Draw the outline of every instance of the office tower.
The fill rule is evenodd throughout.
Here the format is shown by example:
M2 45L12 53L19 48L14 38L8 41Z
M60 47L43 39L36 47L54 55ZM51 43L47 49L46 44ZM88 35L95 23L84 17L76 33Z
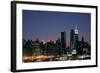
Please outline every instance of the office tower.
M76 24L74 31L74 49L77 50L77 45L79 32Z
M75 30L71 29L70 34L70 47L71 49L69 50L73 50L74 48L74 31Z
M66 32L64 31L65 32L61 32L61 48L62 46L61 52L62 56L64 54L64 50L66 47Z
M77 26L76 24L74 32L75 38L76 43L78 40L78 36L79 32Z

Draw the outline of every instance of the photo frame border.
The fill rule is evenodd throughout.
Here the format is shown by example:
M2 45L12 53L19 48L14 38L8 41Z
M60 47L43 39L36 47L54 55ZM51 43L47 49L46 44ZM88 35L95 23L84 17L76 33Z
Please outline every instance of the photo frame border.
M98 49L97 48L98 44L98 40L97 42L98 38L97 35L98 37L97 32L98 34L97 29L98 31L97 27L98 29L97 23L98 25L98 7L97 6L83 5L68 4L64 4L54 3L49 3L39 2L35 2L21 1L11 1L11 70L12 72L16 72L31 71L36 71L49 70L53 70L57 69L55 70L62 69L69 69L78 68L82 68L97 67L98 65ZM96 16L95 14L96 18L96 24L95 22L96 26L96 61L95 59L96 65L81 66L69 67L63 67L51 68L47 68L33 69L17 70L16 67L16 31L17 33L16 28L16 8L17 4L32 4L41 5L45 5L60 6L75 7L91 8L95 8L96 10Z

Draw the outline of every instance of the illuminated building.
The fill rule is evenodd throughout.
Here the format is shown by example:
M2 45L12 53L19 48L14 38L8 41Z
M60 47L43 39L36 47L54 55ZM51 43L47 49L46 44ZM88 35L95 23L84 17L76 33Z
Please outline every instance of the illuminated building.
M78 40L78 38L79 32L76 24L74 31L73 29L71 29L70 34L70 48L72 49L70 49L72 52L72 54L76 54L77 52L77 48L78 44L77 46Z
M78 40L78 36L79 32L76 24L74 31L74 39L76 43Z
M78 38L79 32L76 24L74 31L74 50L73 50L75 55L76 53L77 55L77 51L78 45L77 46L78 41Z

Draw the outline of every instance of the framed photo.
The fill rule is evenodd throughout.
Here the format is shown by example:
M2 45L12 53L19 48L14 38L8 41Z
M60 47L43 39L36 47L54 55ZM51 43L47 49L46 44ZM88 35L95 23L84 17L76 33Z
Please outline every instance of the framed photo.
M80 68L89 67L97 67L97 6L80 5L66 4L47 3L35 2L14 1L13 1L11 3L11 70L12 72L29 71L48 70L59 69Z

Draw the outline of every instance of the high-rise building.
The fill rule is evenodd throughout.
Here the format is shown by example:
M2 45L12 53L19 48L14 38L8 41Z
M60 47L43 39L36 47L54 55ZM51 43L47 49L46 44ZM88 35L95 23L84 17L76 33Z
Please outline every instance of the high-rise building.
M74 31L73 29L71 29L70 34L70 47L73 53L75 54L77 52L77 48L78 38L79 32L76 24Z
M79 32L76 24L74 31L75 40L74 38L75 42L79 41L78 40L78 36Z
M76 24L74 31L74 49L77 53L77 45L79 32Z
M66 32L64 31L65 32L61 32L61 45L62 49L61 50L61 54L64 54L64 50L66 47Z
M75 30L71 29L70 34L70 47L72 51L74 48L74 31Z

